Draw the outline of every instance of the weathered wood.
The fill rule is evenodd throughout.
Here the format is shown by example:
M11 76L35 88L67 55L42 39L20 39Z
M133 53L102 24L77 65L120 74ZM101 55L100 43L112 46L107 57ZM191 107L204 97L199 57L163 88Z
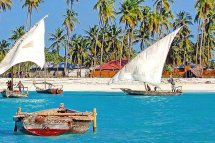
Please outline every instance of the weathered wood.
M19 115L21 112L21 107L18 107L16 115Z
M68 133L85 133L89 128L91 122L93 121L93 127L94 133L96 130L96 109L93 110L93 112L80 112L75 110L64 108L64 107L63 103L62 105L61 103L59 108L52 109L39 111L31 113L25 112L21 112L21 108L18 108L17 112L13 119L14 119L15 123L14 131L18 130L24 133L28 133L36 135L44 136L48 136L59 135L67 132Z
M26 113L23 112L19 113L20 116L25 115L31 115L46 116L88 116L94 114L91 112L85 112L71 113Z
M128 95L144 96L174 96L181 95L182 93L182 91L178 90L174 92L170 91L145 91L137 90L133 90L126 88L120 88L122 91Z
M95 134L97 127L97 120L96 116L97 116L96 108L94 108L93 111L93 131Z
M17 90L12 91L8 90L3 90L1 93L3 97L10 98L21 98L28 97L28 90L29 89L25 87L23 88L28 89L26 91L19 92L18 90L16 91Z

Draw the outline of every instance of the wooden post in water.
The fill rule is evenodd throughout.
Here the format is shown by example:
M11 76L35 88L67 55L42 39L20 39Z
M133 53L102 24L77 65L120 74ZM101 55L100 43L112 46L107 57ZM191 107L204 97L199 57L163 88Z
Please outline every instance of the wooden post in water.
M96 112L96 108L94 108L93 111L93 131L95 134L97 126L96 119L97 113Z
M21 107L18 107L16 115L19 115L21 112Z

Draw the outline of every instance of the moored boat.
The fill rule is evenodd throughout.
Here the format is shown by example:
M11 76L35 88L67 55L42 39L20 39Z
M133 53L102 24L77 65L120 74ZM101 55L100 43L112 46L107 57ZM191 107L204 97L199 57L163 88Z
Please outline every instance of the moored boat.
M18 90L9 90L7 89L2 91L1 93L3 97L8 98L19 98L28 97L28 87L24 87L22 91L21 92Z
M0 65L0 74L4 73L9 69L11 68L11 80L7 82L8 86L7 89L3 90L2 95L4 97L12 98L16 98L27 97L28 95L28 88L24 87L20 80L18 84L17 83L18 90L14 90L13 76L14 70L13 72L13 67L14 65L26 62L32 62L36 64L42 69L45 63L45 51L44 53L45 45L44 41L45 31L45 26L44 19L48 16L46 16L42 19L37 23L27 32L22 36L14 43L12 48L9 51L1 62Z
M37 93L48 94L62 94L63 90L63 85L56 85L51 83L45 82L41 82L43 83L34 83L35 88L36 86L36 91ZM44 85L44 88L37 86L39 85ZM48 85L48 89L47 87Z
M19 131L25 133L40 136L55 136L67 133L79 134L87 132L90 126L90 123L93 122L93 130L95 133L96 129L96 114L97 116L96 109L95 110L94 108L92 112L80 112L75 110L64 108L64 104L61 104L59 108L40 111L34 112L33 113L21 112L21 108L18 108L18 110L16 114L13 118L15 122L14 132L15 130L15 132Z
M132 95L143 96L175 96L180 95L182 94L182 90L179 89L173 92L171 91L163 91L165 90L159 91L148 91L138 90L134 90L126 88L120 88L122 91L128 95Z
M128 95L152 96L164 96L168 95L171 96L176 95L180 95L182 92L182 86L180 89L175 87L175 83L172 77L171 76L170 81L172 89L168 91L162 91L164 90L156 91L159 86L160 86L162 73L165 62L171 45L174 38L182 27L180 27L169 34L152 45L146 48L142 51L133 59L128 63L113 77L109 83L116 83L120 81L138 81L144 83L145 91L143 90L134 90L127 88L121 88L122 91ZM155 86L154 87L155 91L152 91L149 85Z

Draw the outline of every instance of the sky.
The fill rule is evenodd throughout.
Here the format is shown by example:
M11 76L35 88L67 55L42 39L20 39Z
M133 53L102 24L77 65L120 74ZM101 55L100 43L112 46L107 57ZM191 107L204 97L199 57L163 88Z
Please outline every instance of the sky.
M69 8L66 4L66 0L44 0L44 1L40 6L37 11L33 9L32 24L32 25L48 14L48 18L45 21L46 30L45 39L45 44L48 48L51 44L49 40L48 42L49 35L50 33L54 33L56 28L61 27L64 19L64 14L66 13L66 9ZM4 40L3 39L7 40L10 36L12 33L12 31L21 26L25 25L26 21L27 12L27 8L22 8L23 2L19 0L13 0L13 5L11 10L7 10L6 12L0 12L0 40ZM79 24L76 24L75 30L73 33L81 34L85 34L85 30L88 30L90 26L93 26L94 24L98 24L98 15L97 11L93 9L94 6L97 1L98 0L79 0L79 2L78 3L74 3L74 9L78 15ZM194 6L195 0L175 0L175 3L173 4L171 9L173 12L175 14L181 11L185 11L190 13L193 18L195 17L196 12L194 8ZM153 7L154 0L144 0L146 1L142 4L148 6ZM191 28L192 34L195 35L197 34L197 26L195 23ZM123 1L121 0L116 0L116 5L119 6L119 3ZM61 54L64 54L63 50L61 50Z

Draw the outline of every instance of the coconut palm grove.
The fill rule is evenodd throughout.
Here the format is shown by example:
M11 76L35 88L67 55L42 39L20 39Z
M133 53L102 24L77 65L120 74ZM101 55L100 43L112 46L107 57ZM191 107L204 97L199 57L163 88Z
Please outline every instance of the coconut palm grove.
M62 15L64 18L60 27L58 27L48 35L49 45L46 44L46 61L49 62L59 63L61 62L76 64L80 67L85 67L87 68L99 66L112 60L130 60L135 57L138 53L165 36L172 31L182 26L183 26L179 33L174 40L171 46L167 59L165 68L176 67L189 62L212 68L215 67L213 56L215 45L215 11L214 0L196 0L192 3L195 10L195 18L181 8L181 11L175 12L172 11L172 6L176 0L152 0L153 7L147 6L143 0L97 0L91 10L98 14L98 23L92 25L87 29L83 29L83 34L78 34L74 32L75 28L79 24L78 13L73 9L75 3L78 8L79 0L62 0L62 3L67 3L67 8ZM26 21L23 21L23 25L19 27L14 27L11 31L10 37L6 39L2 39L0 34L0 60L2 60L12 45L32 26L33 13L40 13L39 7L43 4L45 0L19 0L22 5L21 9L26 9ZM0 0L0 15L3 15L4 13L14 8L13 0ZM28 69L32 66L32 62L24 65L22 64L16 65L15 68ZM190 27L196 23L197 35L192 35ZM64 55L60 54L60 51L64 51ZM64 72L67 73L66 65L65 67Z

